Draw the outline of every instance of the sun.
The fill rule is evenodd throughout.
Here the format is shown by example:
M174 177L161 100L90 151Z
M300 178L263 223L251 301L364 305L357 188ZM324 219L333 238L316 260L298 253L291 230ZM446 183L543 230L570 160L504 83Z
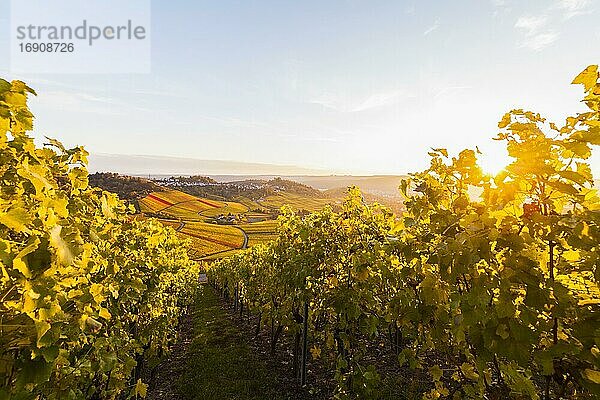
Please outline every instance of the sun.
M505 169L508 164L509 166L509 158L501 154L483 154L479 156L479 163L481 167L483 172L487 175L496 176Z

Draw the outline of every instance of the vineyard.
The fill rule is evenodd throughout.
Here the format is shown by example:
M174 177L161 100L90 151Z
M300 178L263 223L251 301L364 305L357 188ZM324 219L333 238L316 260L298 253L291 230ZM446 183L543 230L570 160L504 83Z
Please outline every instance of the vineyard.
M282 207L286 206L298 211L305 211L312 212L321 210L326 206L342 202L336 199L330 199L310 198L291 193L282 192L275 195L269 196L260 202L261 206L271 209L278 210Z
M600 74L597 66L587 67L572 83L583 86L586 110L558 125L531 111L513 110L501 119L496 140L504 143L513 162L495 177L484 173L478 163L478 150L464 150L452 157L444 147L430 151L430 167L400 182L405 211L399 216L380 204L367 204L358 188L350 188L344 200L305 197L285 191L245 204L197 197L175 190L154 191L139 201L141 215L115 195L88 185L87 152L81 147L68 149L52 138L39 148L32 139L33 118L26 101L36 92L21 81L0 82L0 399L118 399L146 397L156 373L180 338L186 317L197 318L197 332L188 332L196 347L183 355L204 369L182 368L192 397L199 386L218 394L261 388L260 382L239 381L224 390L196 378L205 372L219 380L219 370L213 368L226 353L228 373L252 375L269 382L270 396L281 392L269 370L255 360L215 293L234 303L235 318L253 324L254 338L266 333L271 356L282 346L292 346L283 353L302 394L318 371L330 375L336 388L326 396L341 399L415 398L434 399L595 399L600 395L600 201L589 163L593 147L600 144ZM207 270L212 287L197 288L200 268ZM237 355L260 368L255 371L238 364ZM220 327L227 327L228 348L220 349L222 342Z
M229 225L216 224L215 218L222 216L236 216L247 212L248 208L240 203L220 201L195 197L177 190L168 190L150 194L139 201L140 211L146 215L157 217L164 225L169 226L176 230L179 237L183 240L187 240L189 247L188 253L191 259L200 260L212 256L227 256L236 250L243 249L248 245L248 238L243 229Z
M258 244L267 243L274 239L277 233L277 228L278 226L277 221L271 220L267 220L269 221L264 221L247 224L242 224L238 226L247 234L248 238L248 246L250 246Z
M267 243L276 237L277 222L273 219L283 206L306 213L323 209L327 205L339 203L337 199L308 198L297 194L283 192L268 196L258 201L243 199L239 202L231 201L220 201L193 196L177 190L166 190L159 192L153 192L138 202L140 210L144 215L155 217L164 224L177 230L180 237L189 240L190 245L189 256L195 260L206 260L220 258L232 255L237 251L258 244ZM270 213L252 212L250 208L264 210Z
M175 218L189 220L196 220L201 221L220 214L238 214L247 211L246 207L240 204L223 202L200 198L175 190L160 192L154 192L139 201L140 210L151 215L164 216L171 218Z
M257 316L257 329L269 326L272 349L285 334L294 338L293 364L302 384L311 378L305 374L306 358L313 359L335 371L336 398L380 398L383 380L388 379L377 370L382 361L375 356L383 346L391 350L412 381L422 378L425 399L449 398L588 399L600 397L600 203L588 161L594 145L600 145L600 77L597 66L590 66L572 81L583 86L587 111L568 118L561 127L532 112L515 109L501 118L497 140L504 142L512 161L497 177L484 174L477 162L478 151L466 150L451 158L444 148L432 149L430 168L400 183L407 212L397 217L383 207L365 204L358 189L352 187L340 211L329 208L304 216L287 208L279 221L278 236L271 243L254 247L210 265L210 274L216 287L239 308ZM298 352L298 343L303 342L304 351Z

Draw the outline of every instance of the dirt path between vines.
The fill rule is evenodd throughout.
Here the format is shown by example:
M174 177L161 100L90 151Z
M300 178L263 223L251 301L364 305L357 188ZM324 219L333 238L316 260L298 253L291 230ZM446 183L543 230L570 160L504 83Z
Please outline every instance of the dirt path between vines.
M150 386L147 398L153 400L209 400L246 399L285 400L306 398L298 389L290 386L288 380L259 352L249 343L249 335L238 323L211 286L205 284L201 288L189 313L182 321L179 342L175 345L171 354L157 368L154 378L150 380Z

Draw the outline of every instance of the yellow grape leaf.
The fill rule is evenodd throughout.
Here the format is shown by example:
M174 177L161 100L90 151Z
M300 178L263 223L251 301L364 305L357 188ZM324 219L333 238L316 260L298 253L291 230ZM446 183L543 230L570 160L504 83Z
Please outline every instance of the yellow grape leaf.
M98 304L105 300L105 296L103 294L104 290L104 286L100 284L95 283L93 284L92 284L89 290L90 293L93 297L95 302Z
M111 315L109 311L105 308L101 308L100 313L99 311L99 316L105 319L106 320L110 320L112 316Z
M28 233L30 231L27 227L31 220L29 213L26 209L18 206L13 206L7 211L0 211L0 223L8 227L17 231Z
M443 148L434 148L433 151L440 153L445 157L448 157L448 153L447 149Z
M113 210L115 203L113 198L109 198L108 199L106 195L103 195L101 199L101 206L102 212L105 217L110 219L114 219L116 216Z
M2 278L1 282L4 284L5 284L10 281L10 277L7 270L2 262L0 262L0 266L2 274Z
M72 289L67 293L67 297L70 299L72 299L80 296L84 294L83 293L81 290L77 289Z
M37 151L35 144L31 138L27 137L25 142L23 144L23 149L25 153L31 155L35 155Z
M321 350L319 347L315 346L313 346L310 350L311 354L313 358L314 359L315 359L319 358L321 354Z
M506 113L503 117L501 121L498 123L498 127L501 129L505 128L510 124L512 120L512 116L510 113Z
M31 316L33 316L32 312L36 309L37 305L37 303L36 299L30 296L26 293L23 297L23 304L22 311L27 314Z
M361 282L367 280L369 276L369 270L366 268L362 268L357 274L356 272L356 277L359 282Z
M40 340L49 329L50 331L51 325L46 321L39 321L35 322L35 324L36 329L37 333L37 348L42 347L41 343L40 345Z
M598 65L590 65L584 70L573 80L572 84L580 84L584 85L585 91L589 91L595 85L598 78Z
M10 92L6 94L5 95L5 102L12 105L17 106L26 106L26 101L27 99L25 94L21 93L14 92Z
M583 372L583 376L588 380L596 384L600 384L600 371L589 369L585 369Z
M86 314L82 314L80 318L79 319L80 330L84 330L86 326L88 317Z
M26 179L31 182L35 189L38 196L42 191L44 189L48 190L52 187L51 183L45 178L46 170L43 166L39 165L30 165L27 157L23 162L21 167L16 171L20 176Z
M55 139L47 137L44 138L48 141L48 144L57 148L63 152L63 153L67 151L66 150L63 144L59 141Z
M74 167L68 174L70 180L74 191L78 191L79 189L83 189L87 188L88 184L88 172L84 168L78 167Z
M60 234L62 229L62 225L56 225L51 229L50 236L50 243L56 250L59 261L64 265L71 265L73 261L73 256L70 249L68 245L62 238Z
M36 237L35 237L28 239L28 244L17 254L16 258L21 258L21 259L30 254L34 252L38 247L40 243L40 239Z
M6 132L10 129L10 121L9 119L0 117L0 148L2 148L6 147L7 140L6 136Z
M68 217L69 213L67 209L68 203L68 198L64 197L58 197L54 198L53 198L50 204L55 213L61 217L66 218Z
M337 287L338 283L338 278L335 276L333 276L328 279L329 280L329 284L334 287Z
M143 398L145 398L147 394L147 389L148 385L143 383L141 379L138 379L138 380L135 386L135 395L138 396L138 395Z
M38 314L40 320L45 320L49 319L55 315L62 310L59 304L55 303L54 303L49 307L51 308L43 308L39 309Z
M13 261L13 268L19 271L24 277L28 279L32 277L32 275L28 267L25 263L21 258L15 258Z
M1 78L0 79L0 94L3 94L11 90L11 84L7 81Z
M588 299L586 299L578 301L578 305L581 306L592 305L596 304L600 304L600 299L592 298Z
M75 152L72 153L72 158L71 162L74 163L80 163L84 165L88 165L88 161L87 157L89 156L89 152L86 151L84 147L80 146L70 150Z
M573 250L569 250L562 253L562 257L567 261L571 262L578 261L580 258L580 253L577 251Z
M119 289L118 285L112 283L110 284L109 285L109 290L111 293L113 297L113 298L118 299L119 295Z
M465 377L471 380L478 380L479 376L475 369L472 365L467 363L463 363L460 368Z

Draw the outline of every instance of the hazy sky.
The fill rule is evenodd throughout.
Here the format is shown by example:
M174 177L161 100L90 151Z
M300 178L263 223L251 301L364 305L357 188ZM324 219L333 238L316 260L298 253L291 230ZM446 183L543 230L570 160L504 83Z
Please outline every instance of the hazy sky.
M400 174L425 167L428 147L446 147L453 151L477 145L486 154L488 166L498 164L505 153L493 140L499 118L511 108L528 108L561 122L566 115L582 111L580 87L569 85L573 77L587 65L600 62L600 0L519 1L515 0L389 1L357 0L335 1L169 1L152 1L152 73L147 75L58 75L10 76L7 57L0 55L0 77L27 80L40 94L30 104L37 118L36 133L56 137L69 145L84 144L91 153L141 154L296 165L336 172ZM0 54L6 54L8 31L8 1L0 0ZM600 156L593 162L597 176L600 172Z

